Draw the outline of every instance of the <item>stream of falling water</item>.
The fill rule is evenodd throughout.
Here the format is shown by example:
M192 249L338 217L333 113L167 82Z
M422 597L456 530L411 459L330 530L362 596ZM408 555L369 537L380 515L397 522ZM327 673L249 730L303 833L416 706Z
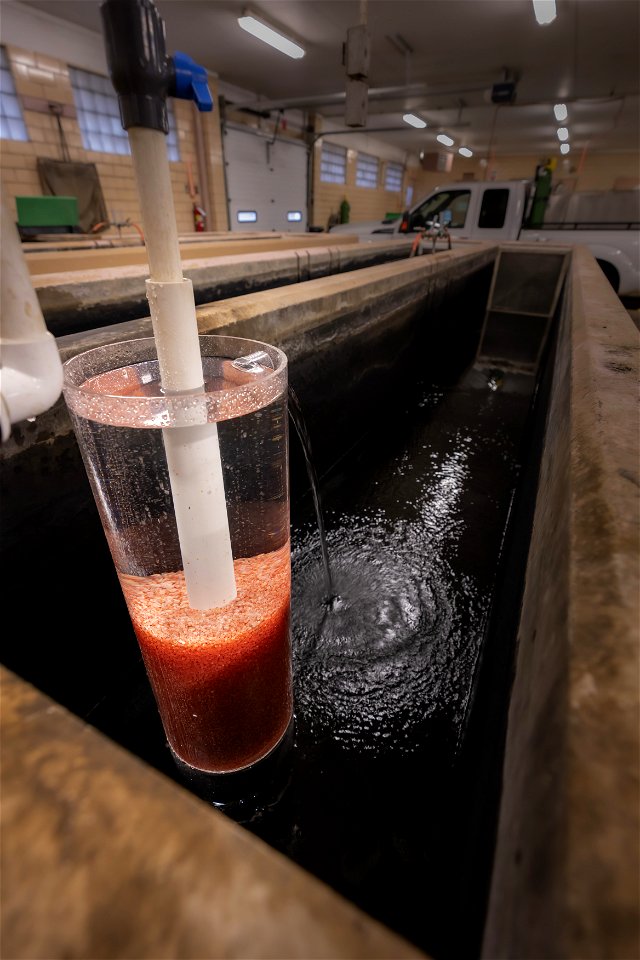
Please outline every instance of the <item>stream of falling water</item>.
M290 391L290 413L302 445L315 511L292 538L292 628L298 728L314 742L327 736L347 754L411 754L432 740L442 754L454 755L463 735L494 578L514 469L518 435L531 396L529 378L513 376L497 393L483 372L471 370L450 393L426 384L407 397L407 407L376 429L375 444L369 436L326 481L321 494L308 431L296 394Z
M299 400L293 388L288 386L289 414L293 423L303 451L308 476L312 493L317 523L324 574L324 600L327 605L331 605L335 600L334 595L333 580L329 558L323 511L321 500L319 483L313 459L311 443Z
M292 606L297 707L299 723L313 739L328 735L346 751L412 753L424 740L424 728L430 717L452 749L460 734L470 689L465 680L473 673L486 601L472 576L454 572L451 563L463 525L459 502L478 443L474 431L456 429L445 438L445 450L432 449L420 434L396 462L385 467L366 500L333 513L330 531L327 527L308 429L296 394L290 389L290 414L303 449L316 517L305 532L298 531L293 542ZM438 403L441 397L428 394L425 403Z

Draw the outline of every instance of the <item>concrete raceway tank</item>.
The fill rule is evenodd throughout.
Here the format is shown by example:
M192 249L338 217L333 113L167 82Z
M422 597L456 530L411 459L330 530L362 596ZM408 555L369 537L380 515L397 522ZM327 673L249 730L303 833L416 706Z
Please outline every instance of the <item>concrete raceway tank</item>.
M199 310L199 330L260 339L285 349L319 476L334 594L328 603L316 517L301 447L291 435L291 467L296 732L280 800L240 826L184 790L171 760L63 406L16 431L3 453L5 589L16 609L29 615L29 635L5 647L5 795L10 841L5 844L5 943L13 956L458 957L627 956L637 929L634 907L637 766L634 607L628 588L637 580L633 534L625 527L636 492L631 381L637 361L633 327L587 252L477 246L228 300ZM59 339L63 357L108 340L146 335L147 319ZM69 924L56 921L60 904L70 903L89 862L93 875ZM593 590L593 577L608 579L605 598ZM44 842L23 845L36 826ZM600 419L596 430L590 411L597 399ZM605 528L593 529L594 504Z

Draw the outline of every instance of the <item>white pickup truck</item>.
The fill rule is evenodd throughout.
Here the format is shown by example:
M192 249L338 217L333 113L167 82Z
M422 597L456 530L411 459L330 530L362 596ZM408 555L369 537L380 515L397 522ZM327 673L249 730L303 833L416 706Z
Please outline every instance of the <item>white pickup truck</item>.
M329 231L356 234L361 240L374 239L380 234L403 237L440 225L455 245L455 240L519 241L530 243L580 244L589 248L619 296L640 296L640 191L602 192L591 194L556 194L548 198L543 227L527 227L533 195L532 181L514 181L458 182L442 185L399 217L369 222L340 224Z

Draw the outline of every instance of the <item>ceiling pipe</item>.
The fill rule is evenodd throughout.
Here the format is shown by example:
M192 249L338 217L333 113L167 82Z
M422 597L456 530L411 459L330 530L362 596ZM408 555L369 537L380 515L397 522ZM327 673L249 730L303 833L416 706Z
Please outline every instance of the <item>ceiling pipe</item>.
M346 92L331 94L291 98L279 100L264 100L256 99L237 103L227 102L235 110L252 110L266 112L273 110L298 109L336 105L340 105L345 102ZM369 100L373 101L415 96L428 97L455 96L468 93L485 91L491 87L484 84L461 89L446 89L436 90L425 84L413 84L403 86L375 88L369 90Z
M323 138L330 138L335 136L350 135L356 135L367 136L372 133L388 132L411 133L411 130L404 126L391 126L387 127L353 128L330 130L314 134L310 141L308 141L309 145L314 146L317 141Z

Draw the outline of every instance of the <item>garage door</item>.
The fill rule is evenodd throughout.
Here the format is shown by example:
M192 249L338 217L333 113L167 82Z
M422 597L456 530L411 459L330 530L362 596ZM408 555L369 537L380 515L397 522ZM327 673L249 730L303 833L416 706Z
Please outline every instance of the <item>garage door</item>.
M262 136L228 127L224 139L224 144L230 227L232 231L251 231L304 232L307 228L307 150L305 145L277 139L274 143Z

